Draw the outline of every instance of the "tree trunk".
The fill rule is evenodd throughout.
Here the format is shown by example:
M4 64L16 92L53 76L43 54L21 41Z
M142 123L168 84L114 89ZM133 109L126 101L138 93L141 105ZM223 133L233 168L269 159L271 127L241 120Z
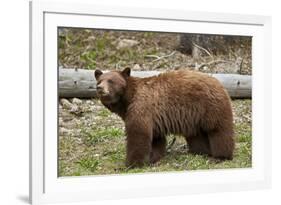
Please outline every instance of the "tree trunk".
M96 97L96 81L94 75L94 71L90 70L78 69L77 70L73 69L67 69L59 68L59 97L68 98L76 97L79 98L89 98ZM218 79L222 84L228 92L231 98L251 98L251 89L252 85L251 76L247 75L229 74L209 74ZM157 75L161 73L160 71L132 71L131 75L137 77L148 77Z
M192 45L192 58L195 59L196 62L199 61L201 54L201 50L197 47L196 46ZM200 43L199 35L197 35L193 38L195 39L191 42L194 43L197 45L201 44Z

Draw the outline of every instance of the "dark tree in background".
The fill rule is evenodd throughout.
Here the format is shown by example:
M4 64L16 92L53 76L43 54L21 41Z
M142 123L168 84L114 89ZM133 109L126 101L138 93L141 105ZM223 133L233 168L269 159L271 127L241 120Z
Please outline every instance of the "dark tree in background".
M196 68L199 70L206 66L214 66L219 64L221 65L231 72L237 73L241 73L243 64L245 60L248 61L251 59L251 37L247 36L216 35L202 34L180 34L178 50L183 53L191 56L197 62L202 62L203 57L210 57L211 60L207 63L203 63Z
M181 34L180 37L180 41L179 50L184 53L191 55L196 58L199 55L206 55L209 53L208 52L213 55L224 55L230 52L237 53L237 54L242 52L241 51L245 46L246 45L251 45L251 37L241 36L219 35L197 34Z

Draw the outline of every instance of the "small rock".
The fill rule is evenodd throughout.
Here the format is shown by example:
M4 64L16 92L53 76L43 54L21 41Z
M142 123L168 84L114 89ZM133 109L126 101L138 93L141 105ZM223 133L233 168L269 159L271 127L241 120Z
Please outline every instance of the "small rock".
M65 122L69 121L73 119L73 117L68 111L62 110L62 112L58 113L61 115L58 115L62 118L63 118L64 123Z
M80 105L82 104L82 100L81 100L77 98L73 98L72 101L73 104Z
M206 71L208 70L208 66L203 66L203 69L201 70Z
M135 40L127 39L123 39L119 41L117 47L117 49L130 48L138 44L139 44L139 42Z
M66 135L70 133L71 132L67 129L63 127L60 127L59 130L59 135Z
M60 102L63 107L63 108L70 109L72 108L72 104L66 99L61 99Z
M135 64L132 69L133 70L141 70L141 66L139 64Z
M64 110L63 110L61 105L59 105L59 111L58 109L59 113L60 117L64 112Z
M59 118L59 127L63 127L64 125L63 119L60 117Z
M76 113L80 112L80 110L78 106L76 105L72 105L70 109L70 113Z
M63 127L69 129L75 129L76 125L75 121L71 120L71 121L66 122L68 123L63 123Z
M91 105L93 105L93 102L90 100L86 100L86 104Z

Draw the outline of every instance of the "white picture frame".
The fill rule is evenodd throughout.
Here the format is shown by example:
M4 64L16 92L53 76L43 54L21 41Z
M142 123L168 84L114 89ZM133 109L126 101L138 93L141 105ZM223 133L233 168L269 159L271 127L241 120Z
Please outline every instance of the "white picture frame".
M30 201L33 205L54 202L68 202L107 199L113 199L134 197L157 196L226 191L233 191L266 188L271 186L271 61L271 18L263 16L193 12L181 10L166 10L146 8L132 8L112 7L78 3L38 1L30 3ZM57 172L57 63L57 27L106 28L111 29L202 33L248 35L253 36L252 54L253 58L253 88L252 92L253 100L253 151L252 168L242 169L214 170L179 172L120 175L76 177L58 177Z

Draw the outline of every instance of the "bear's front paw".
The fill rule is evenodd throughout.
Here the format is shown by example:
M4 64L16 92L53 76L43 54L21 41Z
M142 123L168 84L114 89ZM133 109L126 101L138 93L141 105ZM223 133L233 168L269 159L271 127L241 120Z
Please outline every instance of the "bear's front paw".
M126 162L126 166L129 168L133 168L142 167L147 164L148 164L149 160L149 158L145 156L146 157L133 157L131 156L127 158Z

